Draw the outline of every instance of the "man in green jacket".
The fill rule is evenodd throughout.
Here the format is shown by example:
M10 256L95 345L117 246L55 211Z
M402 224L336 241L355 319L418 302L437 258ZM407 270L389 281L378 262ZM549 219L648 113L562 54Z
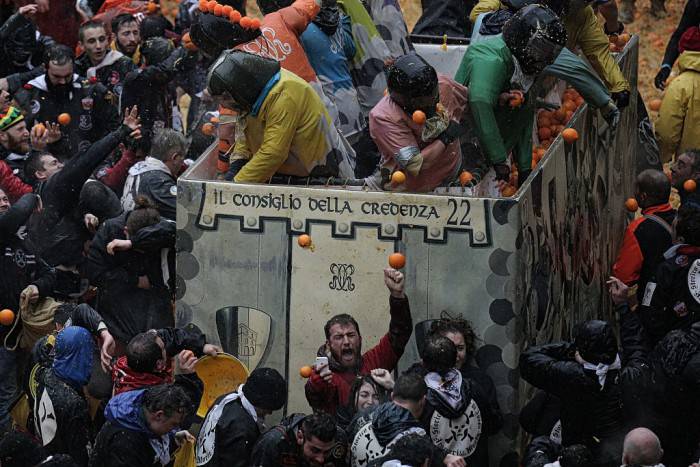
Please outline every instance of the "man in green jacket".
M530 5L521 9L503 26L503 36L479 42L469 47L456 74L455 80L469 88L469 105L475 131L487 159L493 166L497 180L509 181L510 169L507 159L511 150L518 167L520 184L525 181L531 170L532 144L532 132L535 109L534 103L535 97L528 93L532 84L545 67L551 64L560 53L566 42L566 32L560 20L549 8L538 5ZM525 103L516 108L498 106L499 95L512 89L512 81L519 83L525 96Z

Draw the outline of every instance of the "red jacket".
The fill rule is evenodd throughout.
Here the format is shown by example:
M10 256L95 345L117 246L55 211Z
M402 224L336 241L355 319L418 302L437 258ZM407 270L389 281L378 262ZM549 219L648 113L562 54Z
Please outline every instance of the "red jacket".
M358 375L367 375L374 369L382 368L390 371L394 370L412 333L412 321L408 298L398 299L390 296L390 310L391 318L388 333L383 336L378 344L362 355L359 371L343 371L340 366L332 357L325 354L323 346L319 351L319 356L328 356L330 367L333 373L331 384L326 383L315 371L310 378L305 387L307 400L315 411L319 410L334 415L338 407L347 404L352 383Z
M24 183L14 174L12 168L4 161L0 161L0 189L2 189L9 198L11 203L14 203L25 194L30 193L33 191L31 186Z

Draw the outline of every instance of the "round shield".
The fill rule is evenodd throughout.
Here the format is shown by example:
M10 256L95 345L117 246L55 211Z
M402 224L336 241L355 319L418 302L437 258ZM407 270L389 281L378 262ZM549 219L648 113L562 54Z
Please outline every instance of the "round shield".
M246 381L249 374L248 368L239 360L234 356L224 353L220 353L216 357L210 356L205 356L197 361L195 367L195 371L204 384L204 389L200 404L196 414L204 419L208 410L221 395L229 393L235 390Z

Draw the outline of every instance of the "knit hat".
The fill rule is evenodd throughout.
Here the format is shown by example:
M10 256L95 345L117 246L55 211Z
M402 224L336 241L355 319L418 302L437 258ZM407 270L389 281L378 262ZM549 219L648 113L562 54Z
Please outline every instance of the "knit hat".
M694 26L687 29L683 34L679 42L679 52L683 53L685 51L700 51L700 29L698 26Z
M16 107L10 106L5 113L0 113L0 131L4 131L7 130L16 124L24 120L24 116Z
M287 398L287 390L285 380L277 370L270 368L256 368L250 375L243 386L242 390L244 395L253 406L267 410L278 410L286 404Z

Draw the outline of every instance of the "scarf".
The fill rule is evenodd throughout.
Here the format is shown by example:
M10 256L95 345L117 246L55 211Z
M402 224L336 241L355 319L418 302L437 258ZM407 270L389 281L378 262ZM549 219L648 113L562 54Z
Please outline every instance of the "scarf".
M172 366L169 361L167 368L163 371L151 373L134 371L128 365L126 356L121 356L112 368L113 396L124 392L139 389L143 389L152 386L169 383L173 382L173 373Z
M621 369L621 361L618 353L613 364L608 365L601 363L596 365L585 361L583 363L583 368L587 370L595 371L598 378L599 386L600 384L602 390L605 384L606 378L608 371L613 370L617 370Z
M461 374L458 370L453 368L448 371L444 376L442 376L436 372L429 372L424 378L427 387L436 391L442 399L444 399L454 410L458 407L462 401L461 387L462 383L462 378Z
M313 21L326 35L333 36L337 30L340 19L339 9L336 2L324 2L324 5L319 12Z

